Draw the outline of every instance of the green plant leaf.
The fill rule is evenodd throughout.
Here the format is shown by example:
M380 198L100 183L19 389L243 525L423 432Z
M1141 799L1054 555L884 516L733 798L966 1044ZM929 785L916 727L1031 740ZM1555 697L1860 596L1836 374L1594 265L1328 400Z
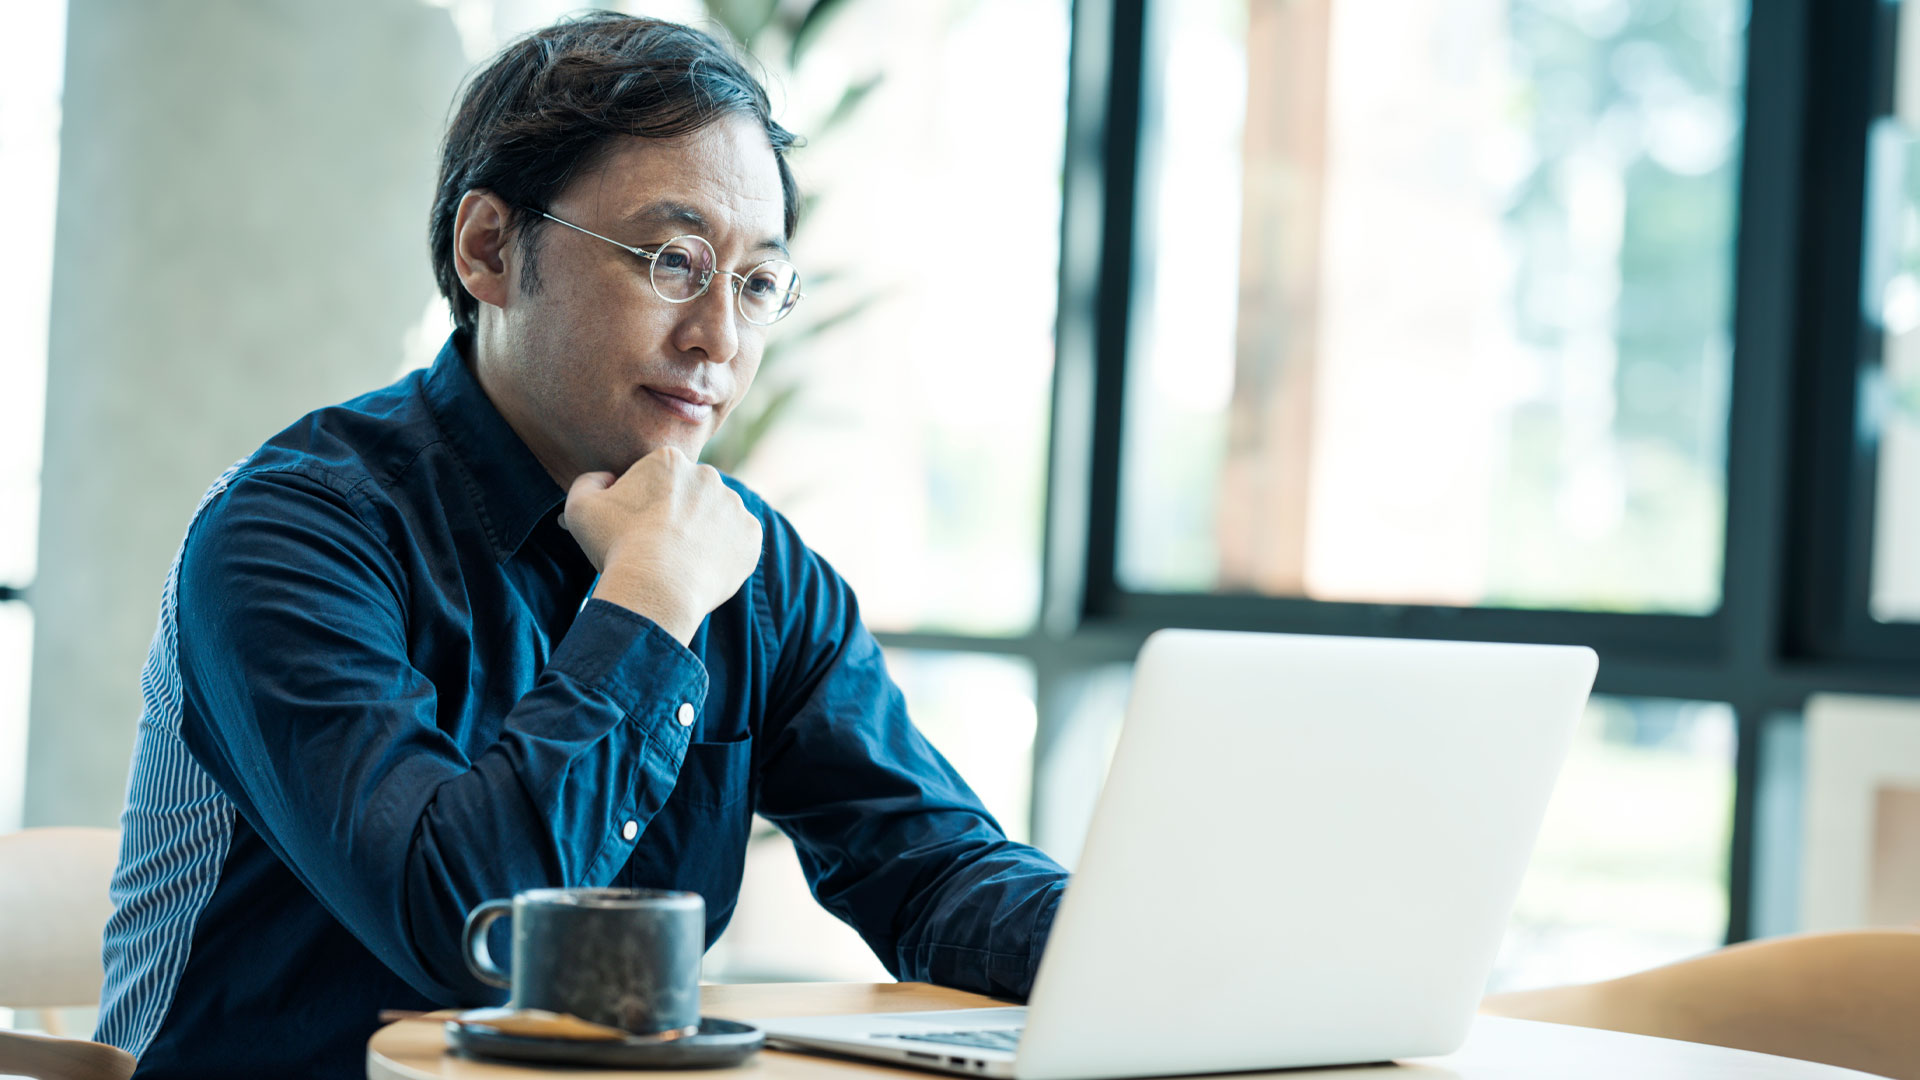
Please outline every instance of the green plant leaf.
M823 135L834 130L853 116L867 97L883 81L884 73L876 73L846 87L832 109L819 125L818 134Z
M710 18L724 28L734 40L751 51L759 38L774 22L779 10L777 0L705 0L704 5Z
M794 344L820 336L856 318L882 297L876 292L856 299L840 310L792 330L787 336L787 344Z
M768 431L781 419L801 390L800 384L791 382L772 391L752 415L733 418L705 447L701 455L702 461L725 473L735 475L763 441Z
M803 55L834 16L847 7L846 0L816 0L801 18L794 32L789 52L789 66L797 70Z

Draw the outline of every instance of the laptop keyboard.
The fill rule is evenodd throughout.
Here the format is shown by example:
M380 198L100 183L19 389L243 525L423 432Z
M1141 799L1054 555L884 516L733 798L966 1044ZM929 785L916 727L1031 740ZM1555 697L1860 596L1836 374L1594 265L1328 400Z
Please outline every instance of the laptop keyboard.
M1009 1051L1015 1051L1023 1028L1003 1028L982 1030L903 1034L885 1033L886 1037L915 1041Z

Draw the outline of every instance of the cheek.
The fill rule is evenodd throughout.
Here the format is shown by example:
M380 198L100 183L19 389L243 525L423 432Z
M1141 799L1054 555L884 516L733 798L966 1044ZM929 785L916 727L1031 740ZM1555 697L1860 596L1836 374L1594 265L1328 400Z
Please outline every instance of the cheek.
M734 405L746 396L757 375L762 360L762 348L756 344L750 351L744 346L734 362L736 386L734 397Z

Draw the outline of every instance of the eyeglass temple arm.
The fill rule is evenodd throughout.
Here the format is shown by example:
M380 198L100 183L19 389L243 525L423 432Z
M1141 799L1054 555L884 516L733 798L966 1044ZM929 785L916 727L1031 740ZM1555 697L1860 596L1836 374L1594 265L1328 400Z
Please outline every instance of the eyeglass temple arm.
M648 252L641 248L629 246L617 241L559 218L547 212L541 211L541 216L562 225L614 245L650 261L658 257L656 252Z

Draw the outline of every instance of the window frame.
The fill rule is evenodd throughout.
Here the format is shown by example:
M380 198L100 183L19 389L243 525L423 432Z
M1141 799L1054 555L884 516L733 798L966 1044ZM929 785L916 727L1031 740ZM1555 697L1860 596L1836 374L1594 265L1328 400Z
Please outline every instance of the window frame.
M1920 697L1920 624L1877 624L1869 610L1878 448L1859 437L1862 385L1881 357L1860 313L1868 143L1872 121L1890 110L1899 6L1886 0L1755 0L1749 5L1734 265L1733 340L1721 607L1700 616L1332 602L1298 598L1129 592L1115 579L1144 110L1153 75L1151 0L1077 0L1072 5L1056 339L1038 621L1023 634L996 637L934 632L877 633L888 647L1021 656L1033 664L1039 702L1034 775L1038 787L1078 686L1094 671L1131 660L1149 632L1163 626L1593 645L1601 653L1598 693L1726 701L1735 711L1737 738L1726 940L1745 940L1754 930L1758 792L1793 766L1765 750L1780 716L1798 714L1810 693L1839 691ZM0 585L0 603L32 603L25 582ZM1036 789L1034 835L1044 846L1048 834Z
M1920 626L1877 625L1866 616L1872 541L1874 460L1855 437L1861 372L1879 357L1862 351L1859 295L1868 127L1890 100L1897 8L1882 0L1774 0L1749 4L1734 269L1722 601L1717 611L1699 616L1335 602L1300 598L1129 592L1116 579L1128 345L1141 181L1142 120L1153 73L1151 0L1080 0L1073 5L1057 342L1039 622L1025 635L993 639L948 634L888 633L881 640L900 647L1016 653L1033 662L1041 701L1034 776L1041 778L1077 681L1096 666L1130 661L1147 634L1161 626L1592 645L1602 654L1596 693L1725 701L1736 715L1733 818L1727 868L1729 943L1753 936L1757 889L1759 848L1792 844L1756 819L1760 791L1798 784L1796 755L1771 751L1814 692L1920 695ZM1035 820L1034 835L1044 843L1047 823Z

